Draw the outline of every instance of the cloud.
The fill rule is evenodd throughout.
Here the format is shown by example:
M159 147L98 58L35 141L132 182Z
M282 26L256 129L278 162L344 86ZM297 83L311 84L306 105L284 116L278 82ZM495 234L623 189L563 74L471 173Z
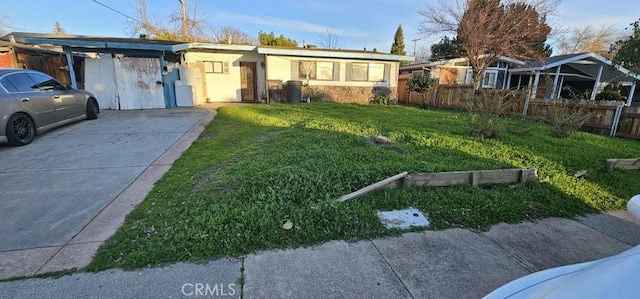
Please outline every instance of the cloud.
M259 25L267 25L295 31L313 33L324 33L328 30L333 30L342 36L353 37L363 36L367 34L360 30L351 28L338 28L297 20L266 16L253 16L224 11L217 14L218 21L237 22L241 22Z

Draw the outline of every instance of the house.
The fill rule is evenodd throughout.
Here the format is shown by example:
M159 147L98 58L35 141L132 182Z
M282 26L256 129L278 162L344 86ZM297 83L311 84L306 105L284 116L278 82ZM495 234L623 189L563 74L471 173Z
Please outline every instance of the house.
M379 87L388 88L392 98L396 96L399 61L412 61L414 57L378 53L367 51L339 50L304 48L288 48L267 46L213 44L191 44L177 45L176 51L182 54L182 64L187 67L200 69L204 75L206 88L205 92L207 100L211 102L250 102L271 100L269 89L280 87L290 81L302 81L305 85L325 94L325 99L334 101L367 103L372 95L372 90Z
M599 92L614 85L622 90L627 99L627 105L631 105L634 99L637 82L640 77L625 68L614 65L612 61L595 53L579 53L581 54L559 55L550 57L543 61L536 61L526 62L506 57L500 57L494 65L489 67L484 73L481 88L509 89L524 88L531 90L530 98L550 99L569 98L587 95L593 101ZM472 71L466 58L451 59L404 66L400 68L401 84L409 77L418 74L428 74L432 78L438 79L438 85L469 85L473 83ZM407 92L400 97L408 97Z
M77 37L26 38L27 43L61 46L66 53L83 52L100 53L99 58L85 60L86 89L96 94L101 106L110 109L144 109L199 105L208 102L256 102L274 100L279 93L268 92L273 89L281 90L290 81L303 81L304 85L324 93L327 100L346 102L368 102L376 88L385 87L393 98L396 94L399 61L413 61L414 57L362 51L301 48L288 48L248 45L173 42L132 38Z
M467 58L455 58L451 59L408 65L400 67L400 74L408 74L412 76L420 74L429 74L430 78L437 79L438 85L450 85L454 84L461 85L473 85L473 72L471 67ZM504 89L508 88L507 81L507 77L510 69L516 67L522 66L526 62L511 58L502 56L497 59L495 63L487 68L484 72L483 79L481 85L482 88L491 88Z
M546 61L537 61L529 62L524 65L509 70L508 82L509 88L532 88L532 98L552 99L565 98L571 98L576 94L584 96L588 95L592 101L600 91L612 84L617 84L627 91L622 93L627 96L627 106L630 106L633 100L637 81L640 80L639 76L624 68L614 65L612 61L595 53L582 53L578 54L562 55L549 57Z

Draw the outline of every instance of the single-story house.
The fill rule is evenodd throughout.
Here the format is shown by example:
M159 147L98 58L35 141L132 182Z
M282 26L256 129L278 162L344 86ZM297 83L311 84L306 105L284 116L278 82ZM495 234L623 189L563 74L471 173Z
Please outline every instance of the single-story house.
M594 53L580 53L582 54L559 55L550 57L543 61L526 62L506 57L500 57L494 65L487 68L483 77L482 88L512 89L517 88L531 88L531 97L546 99L572 98L574 94L587 95L594 100L597 93L612 83L620 85L623 91L622 95L627 97L627 105L631 105L635 94L636 84L640 77L625 68L616 66L606 58ZM408 74L409 76L428 73L430 77L438 79L438 84L447 85L453 84L464 85L469 85L473 83L472 71L466 58L451 59L404 66L400 68L400 75Z
M458 85L473 85L473 72L467 58L455 58L445 60L435 61L417 64L407 65L400 67L400 74L421 75L427 74L432 78L437 79L438 84L443 85L457 84ZM485 70L482 82L482 88L491 88L504 89L508 88L507 81L508 72L511 68L523 66L526 62L503 56L498 58L496 62Z
M256 102L273 100L271 89L282 89L282 85L289 81L303 81L305 85L325 93L328 100L358 102L368 102L374 89L382 86L388 89L394 98L397 88L399 61L413 61L414 57L362 51L297 48L228 44L188 43L131 38L78 37L26 38L27 43L61 46L66 53L83 52L101 53L98 58L85 60L85 89L95 93L101 106L107 109L143 109L198 105L207 102Z
M508 84L510 88L517 88L528 87L532 89L532 98L554 99L563 98L571 98L573 93L583 95L589 95L591 100L594 100L597 94L610 84L614 83L619 84L628 91L622 95L627 97L627 105L630 106L633 100L637 81L640 80L639 76L624 68L614 65L612 61L595 53L581 53L579 54L561 55L549 57L546 61L537 61L529 62L524 65L509 70Z

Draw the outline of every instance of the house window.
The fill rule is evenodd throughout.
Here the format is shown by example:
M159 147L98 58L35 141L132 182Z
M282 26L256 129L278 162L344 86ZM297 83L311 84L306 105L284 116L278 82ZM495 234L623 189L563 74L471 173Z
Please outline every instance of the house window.
M384 64L380 63L352 63L351 70L351 81L384 81L385 69Z
M498 72L493 70L489 71L485 71L484 74L482 82L482 88L495 88L497 83L497 78Z
M216 73L220 74L224 73L224 63L221 61L204 61L205 68L205 72L208 73Z
M334 63L325 61L298 61L298 78L309 80L326 80L330 81L334 80Z

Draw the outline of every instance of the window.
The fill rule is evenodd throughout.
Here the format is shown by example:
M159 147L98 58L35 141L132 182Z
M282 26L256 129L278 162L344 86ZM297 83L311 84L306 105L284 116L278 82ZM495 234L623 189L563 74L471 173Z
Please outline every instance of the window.
M317 80L333 80L333 76L334 70L333 71L334 63L332 62L328 62L324 61L326 62L316 62L316 68Z
M3 86L9 91L12 92L27 92L38 91L39 89L36 83L25 73L17 73L6 76L3 80ZM10 85L4 83L5 82L11 83Z
M228 64L227 62L217 61L204 61L205 71L206 73L227 74L228 72Z
M326 61L298 61L298 78L302 79L311 80L326 80L330 81L334 80L334 62Z
M473 85L474 80L473 75L473 71L474 70L471 69L467 70L466 75L465 84L468 85Z
M351 63L351 81L385 81L385 65L381 63Z
M498 72L496 71L491 70L490 72L489 70L484 72L484 74L482 82L482 88L495 88L497 83L497 76Z
M7 92L11 93L14 92L18 92L17 88L6 78L2 78L1 80L0 78L0 84L5 88Z
M351 77L353 81L369 81L368 78L368 71L369 65L366 63L353 63L352 66L352 77Z
M66 87L56 80L50 77L43 74L35 73L28 73L28 76L37 84L40 91L62 90L66 90Z

